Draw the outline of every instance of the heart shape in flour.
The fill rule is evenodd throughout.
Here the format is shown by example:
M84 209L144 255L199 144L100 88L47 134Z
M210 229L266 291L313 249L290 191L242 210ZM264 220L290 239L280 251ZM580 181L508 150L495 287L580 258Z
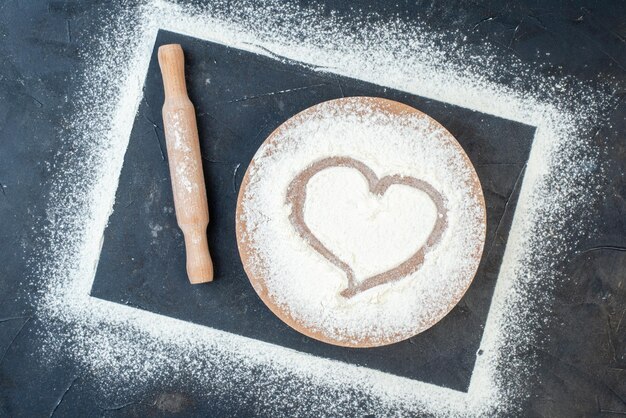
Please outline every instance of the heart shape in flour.
M374 287L398 280L418 270L424 262L424 256L438 244L447 226L447 212L445 198L427 182L410 176L393 175L380 178L364 163L349 157L330 157L314 163L295 177L288 187L286 201L291 207L290 221L298 233L312 248L346 273L349 286L341 292L342 296L349 298ZM330 224L326 220L335 218L341 221ZM329 187L336 188L330 194ZM343 186L346 192L341 192Z

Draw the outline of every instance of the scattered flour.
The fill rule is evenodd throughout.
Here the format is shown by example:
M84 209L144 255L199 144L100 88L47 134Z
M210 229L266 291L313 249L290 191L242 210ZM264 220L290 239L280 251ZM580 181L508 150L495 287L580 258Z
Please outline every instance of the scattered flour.
M260 277L271 298L307 329L312 329L339 343L357 344L366 339L373 344L405 339L428 328L444 316L460 299L471 282L480 260L476 255L482 247L486 228L482 195L476 195L472 186L475 174L461 148L446 130L424 115L396 115L378 110L368 101L346 99L323 103L288 125L259 149L250 168L248 187L244 191L242 218L249 232L246 236L255 251L248 261L247 270ZM339 294L349 285L344 271L330 263L298 234L288 218L292 209L286 202L287 189L295 176L316 161L336 156L353 158L367 165L380 178L393 175L413 177L427 182L445 198L447 225L440 241L426 256L421 267L400 280L380 285L348 298ZM438 214L434 202L424 193L406 186L392 186L379 199L372 195L362 174L348 167L321 170L306 184L305 218L314 234L321 233L320 239L353 269L359 281L398 266L424 245L434 227ZM347 177L337 177L337 171L348 170ZM352 233L352 239L348 241L344 231ZM337 204L342 202L345 208L338 211Z
M234 409L252 403L256 412L265 416L418 415L457 416L488 416L511 413L526 396L526 381L533 373L534 364L527 354L548 304L544 285L559 280L552 264L576 241L579 233L563 234L577 209L588 202L598 166L596 151L586 146L604 111L614 105L605 96L573 80L544 77L511 59L498 66L486 44L478 52L446 36L398 21L377 24L365 17L354 24L361 32L350 32L338 19L322 10L293 7L273 1L232 3L218 0L201 9L157 1L105 15L97 30L101 47L86 57L90 67L72 101L78 110L68 116L69 126L60 139L69 152L60 153L53 167L55 173L41 251L33 261L41 294L33 299L39 320L47 326L46 345L38 359L68 356L101 383L101 394L119 403L138 401L143 389L175 382ZM317 69L345 75L538 127L517 209L469 389L465 393L317 357L99 299L89 296L106 223L113 205L117 182L158 28L165 29L274 57L304 62ZM517 89L497 81L515 78ZM584 234L583 224L578 218L575 223Z
M163 228L161 225L150 222L149 225L151 231L151 235L153 238L157 238L159 233L160 232L164 229Z

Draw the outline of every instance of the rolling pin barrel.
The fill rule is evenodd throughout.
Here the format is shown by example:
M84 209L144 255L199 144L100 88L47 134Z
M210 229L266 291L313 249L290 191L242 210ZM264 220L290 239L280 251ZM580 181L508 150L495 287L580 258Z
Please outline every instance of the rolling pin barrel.
M163 120L177 222L183 233L185 242L188 278L192 284L209 282L213 280L213 266L209 251L206 232L209 220L208 207L194 106L187 95L184 68L184 56L180 44L161 45L158 52L158 58L163 78L165 97L163 108Z

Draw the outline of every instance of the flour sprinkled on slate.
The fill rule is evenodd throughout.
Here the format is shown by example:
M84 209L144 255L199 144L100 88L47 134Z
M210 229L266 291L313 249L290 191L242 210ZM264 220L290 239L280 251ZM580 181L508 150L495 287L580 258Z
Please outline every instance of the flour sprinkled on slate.
M552 265L580 236L561 233L566 225L577 221L581 235L593 226L570 215L593 201L595 178L600 171L598 156L588 140L601 120L602 111L611 105L602 93L596 92L572 80L544 77L512 60L505 69L494 62L488 46L476 51L433 32L398 21L378 23L366 16L354 23L360 32L352 32L337 19L319 10L285 6L277 2L217 2L200 10L156 1L135 10L113 15L106 21L99 49L89 56L90 67L75 98L77 112L68 116L69 127L60 138L75 151L59 157L54 169L58 170L49 205L48 250L37 260L45 291L33 299L39 319L48 325L43 356L53 362L60 356L69 356L101 383L102 393L114 399L129 399L156 382L176 382L233 408L253 402L255 411L263 415L338 416L347 414L477 416L514 410L526 395L525 385L535 365L527 353L549 303L551 283L560 280ZM464 393L338 362L319 358L258 341L89 297L103 232L111 210L124 155L158 27L280 59L298 60L316 69L352 77L538 127L514 221L469 390Z

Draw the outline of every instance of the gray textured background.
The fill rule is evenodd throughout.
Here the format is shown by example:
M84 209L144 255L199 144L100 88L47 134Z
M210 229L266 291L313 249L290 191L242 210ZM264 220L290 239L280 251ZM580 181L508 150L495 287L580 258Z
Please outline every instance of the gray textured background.
M605 158L606 178L602 183L603 198L593 204L591 215L599 221L599 228L579 243L558 268L568 280L557 289L549 319L540 330L542 344L527 355L538 358L542 367L529 399L523 404L524 415L550 417L597 416L626 416L626 287L626 207L623 171L626 167L626 105L623 99L626 89L626 9L623 2L453 2L401 2L387 4L329 1L319 2L329 14L332 10L343 16L375 12L382 21L398 16L408 22L414 21L438 31L450 26L466 34L468 45L494 45L503 64L513 55L547 75L571 76L593 86L600 85L612 91L617 103L591 135ZM62 148L56 139L64 125L63 118L71 116L73 86L87 68L80 52L89 51L102 22L120 6L115 3L42 1L38 2L4 1L0 8L0 416L61 416L102 415L112 416L181 415L251 415L254 407L201 401L183 388L155 386L144 390L126 405L108 405L99 394L98 384L71 364L44 367L33 359L41 326L23 294L37 292L35 250L46 246L42 228L50 224L46 211L54 162L71 149ZM305 8L309 2L298 2Z

